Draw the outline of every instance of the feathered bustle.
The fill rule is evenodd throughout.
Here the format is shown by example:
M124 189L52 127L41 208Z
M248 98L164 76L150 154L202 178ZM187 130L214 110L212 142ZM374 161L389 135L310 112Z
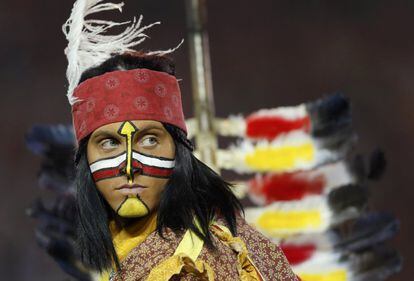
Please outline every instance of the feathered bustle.
M37 125L32 127L26 136L26 144L29 149L42 157L41 166L38 179L40 187L54 192L55 197L46 202L40 199L34 202L27 211L27 214L37 219L37 223L35 231L37 243L55 260L64 271L72 276L77 280L84 281L91 281L90 275L80 263L80 254L74 245L76 226L76 216L75 189L73 183L73 179L75 171L73 155L75 148L75 141L72 127L63 125Z

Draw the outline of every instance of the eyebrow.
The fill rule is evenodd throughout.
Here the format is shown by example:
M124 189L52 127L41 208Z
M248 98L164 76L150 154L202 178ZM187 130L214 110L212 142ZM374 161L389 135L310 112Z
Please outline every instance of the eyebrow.
M101 130L97 132L93 135L92 134L92 139L96 139L96 138L104 136L109 137L113 137L118 136L118 134L107 130Z
M163 127L162 129L160 126L154 125L146 125L148 126L138 127L137 135L142 135L148 132L149 131L154 130L158 131L162 133L164 133Z
M138 131L146 131L152 129L157 129L162 130L164 127L162 125L156 124L149 124L141 126L138 127L137 125Z

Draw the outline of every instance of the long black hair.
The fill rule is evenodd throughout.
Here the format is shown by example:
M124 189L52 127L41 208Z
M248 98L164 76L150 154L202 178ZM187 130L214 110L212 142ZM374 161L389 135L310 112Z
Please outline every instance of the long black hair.
M193 148L185 133L178 127L167 124L163 124L174 140L176 149L176 164L172 175L163 191L157 211L157 230L162 238L165 227L175 231L190 229L202 239L208 247L214 249L209 226L215 216L220 216L225 220L231 232L236 236L236 216L243 211L242 206L231 190L231 185L225 181L215 172L195 157L192 153ZM88 136L80 141L76 157L76 165L77 169L75 182L77 186L78 231L77 242L81 255L82 261L88 266L99 271L103 271L115 264L116 268L120 270L120 264L113 244L108 222L117 216L110 207L96 187L92 177L87 159L87 148ZM99 67L86 71L80 81L112 71L134 69L143 67L154 70L161 71L174 75L174 65L170 59L157 56L145 56L138 54L129 54L114 57L105 62Z

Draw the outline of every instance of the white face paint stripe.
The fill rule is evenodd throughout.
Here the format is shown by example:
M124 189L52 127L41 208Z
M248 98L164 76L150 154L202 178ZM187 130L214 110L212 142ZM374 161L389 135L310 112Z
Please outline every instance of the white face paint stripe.
M150 166L162 168L174 168L175 164L175 160L168 160L160 159L155 157L151 157L135 152L133 152L133 158L139 162L145 165Z
M175 165L175 160L168 160L160 159L155 157L151 157L135 152L133 152L132 158L145 165L154 167L172 169ZM111 159L106 159L97 161L90 166L91 172L93 173L99 170L105 169L114 168L118 167L122 162L126 161L126 153L123 154Z
M126 154L127 153L123 154L111 159L106 159L98 161L97 161L91 165L90 164L90 169L92 173L96 172L96 171L109 168L113 168L117 167L123 162L126 160Z

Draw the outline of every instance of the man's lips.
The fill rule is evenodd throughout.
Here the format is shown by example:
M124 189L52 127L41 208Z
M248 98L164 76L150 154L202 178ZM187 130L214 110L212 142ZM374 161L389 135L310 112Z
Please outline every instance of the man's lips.
M147 188L147 187L141 185L133 184L134 185L125 184L115 189L118 191L122 194L125 195L135 195L140 194L143 190Z

